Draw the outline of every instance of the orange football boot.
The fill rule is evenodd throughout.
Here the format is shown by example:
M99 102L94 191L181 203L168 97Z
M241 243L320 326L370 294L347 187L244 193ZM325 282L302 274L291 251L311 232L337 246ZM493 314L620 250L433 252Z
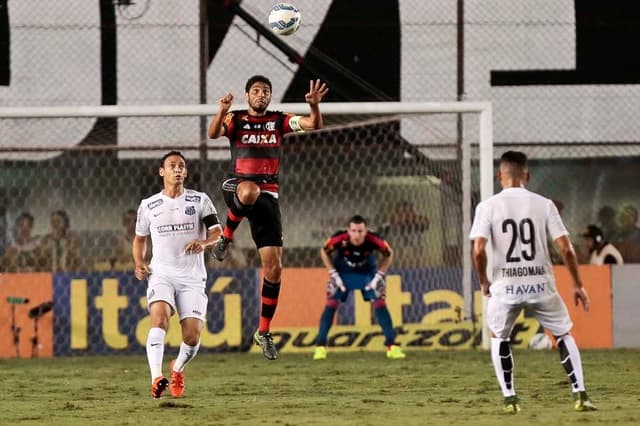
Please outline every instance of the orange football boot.
M180 372L174 371L173 367L175 363L175 360L173 360L170 365L171 373L171 379L169 387L172 396L177 398L183 396L185 389L184 376L184 372Z
M152 397L156 399L161 397L163 393L169 385L169 381L164 377L160 376L155 378L152 384L151 391L151 393Z

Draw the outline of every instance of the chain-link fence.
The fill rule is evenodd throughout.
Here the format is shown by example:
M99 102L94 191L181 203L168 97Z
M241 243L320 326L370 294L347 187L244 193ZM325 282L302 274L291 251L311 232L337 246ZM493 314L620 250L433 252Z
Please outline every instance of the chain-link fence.
M635 234L633 220L616 221L617 211L633 213L639 202L636 188L640 125L633 115L640 103L635 55L628 53L634 29L626 23L639 12L632 5L610 6L594 1L483 1L415 0L388 2L298 0L296 4L302 13L302 26L296 34L271 41L252 20L265 25L272 3L260 0L237 2L178 0L99 1L63 0L54 3L32 0L10 2L0 0L0 106L123 105L215 103L218 97L232 91L240 108L245 79L256 72L270 76L274 87L274 101L303 101L309 78L325 78L331 87L328 101L399 100L404 101L490 100L493 104L496 154L509 147L524 150L533 158L531 188L558 201L569 230L575 235L589 222L599 223L610 231L607 240L625 239ZM144 196L157 190L156 161L169 146L190 153L193 185L214 194L227 167L227 149L209 150L207 158L198 157L206 119L188 117L169 119L69 119L0 121L2 238L5 250L16 237L16 220L23 210L35 216L33 234L43 235L49 231L52 211L66 210L73 228L87 236L81 250L107 262L114 257L108 242L121 236L122 216ZM323 147L317 156L296 146L285 155L283 196L295 211L289 229L308 229L312 234L298 240L297 231L290 239L291 247L314 247L324 233L338 225L354 210L362 211L382 226L385 210L402 197L381 202L366 195L367 185L390 177L388 171L406 163L406 146L394 152L376 151L394 146L395 136L383 125L346 133L336 139L364 149L335 147L321 136L310 137ZM456 143L470 132L458 132L454 123L451 136L432 129L408 143L430 145L404 174L410 176L429 174L427 168L445 170L455 164ZM314 180L299 178L314 169L324 180L327 203L307 202L308 191L316 191ZM311 254L290 258L291 264L314 264L319 260ZM613 221L609 226L600 215L613 210ZM344 171L360 162L357 174ZM246 234L241 246L251 248ZM429 232L437 232L433 221Z
M291 135L284 139L280 195L286 246L286 265L292 267L322 266L318 249L333 232L346 227L348 218L358 213L368 218L371 228L383 234L397 251L395 266L400 268L461 266L461 246L464 232L462 220L462 164L456 159L457 113L360 116L327 116L328 127L318 132ZM160 148L152 135L140 140L139 150L111 145L74 147L61 152L47 148L14 147L12 151L2 153L6 182L4 204L7 218L13 218L10 228L15 244L6 247L4 271L95 271L131 269L131 246L135 225L135 212L141 199L161 190L161 179L158 173L160 157L179 142ZM188 187L209 192L222 218L226 217L227 208L222 200L220 184L229 172L230 159L198 161L197 145L183 145L184 153L190 153ZM127 129L146 128L153 122L158 128L174 120L191 121L194 135L198 132L198 118L156 117L95 118L94 136L99 139L113 131L117 136L119 123L127 122ZM249 267L259 265L247 225L242 225L236 237L233 263L210 262L209 267ZM71 130L86 125L87 118L34 119L0 118L3 128L46 127L46 123ZM459 114L466 124L468 144L478 144L478 113ZM210 142L209 157L228 157L228 141L222 139ZM55 247L37 241L60 241L66 244L67 257L56 256ZM472 178L473 202L478 200L479 182L476 169ZM443 286L452 287L456 274L441 279ZM96 124L110 119L116 129ZM424 139L440 142L436 144L423 143Z

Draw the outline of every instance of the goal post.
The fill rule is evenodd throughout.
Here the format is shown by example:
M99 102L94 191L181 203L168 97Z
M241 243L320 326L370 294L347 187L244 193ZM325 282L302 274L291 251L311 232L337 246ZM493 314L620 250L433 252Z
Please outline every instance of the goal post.
M453 235L460 249L461 286L464 302L462 318L475 319L472 277L471 244L467 237L472 221L473 203L493 195L493 135L491 102L458 102L325 102L320 107L325 119L326 129L291 138L306 138L311 144L310 153L294 147L285 152L282 179L290 179L281 187L294 187L284 198L310 207L309 213L290 212L289 217L295 229L309 228L307 221L322 224L310 231L305 240L297 234L287 238L287 244L296 247L319 243L325 232L345 222L337 222L336 216L346 218L349 211L363 211L367 215L380 215L393 204L408 202L416 204L424 211L433 212L432 197L440 179L432 176L428 169L446 170L445 164L455 164L455 179L461 193L457 199L459 216L449 217L443 207L438 207L438 223L432 219L430 232L446 244L447 235ZM153 105L0 107L0 162L29 168L29 162L46 161L44 167L57 168L65 164L34 154L49 151L59 156L69 151L85 151L96 157L96 151L117 152L117 159L136 158L158 159L162 149L177 149L190 152L190 158L199 158L198 165L228 158L228 144L202 140L203 126L217 111L217 105ZM272 103L269 109L307 115L310 107L305 103ZM89 138L97 133L95 121L107 119L118 124L101 136L101 142L94 146ZM407 267L430 266L429 248L415 246L403 251L407 255L424 249L425 257L416 256L417 262ZM114 173L115 181L130 172L129 180L116 185L138 184L142 178L135 172L123 169ZM54 137L47 137L47 129L67 126L77 132L76 140L64 141L69 131L56 132ZM354 185L344 167L358 167L354 173L362 173L361 182ZM211 176L221 176L229 161L219 161L220 165L206 171ZM317 189L328 201L307 198L313 184L320 184ZM23 192L25 198L36 199L20 181L12 186ZM91 208L94 201L74 202L82 209ZM91 183L81 189L101 184L95 177L85 176ZM127 196L129 205L140 197L137 191ZM301 257L292 261L303 266L313 262ZM81 217L79 227L92 228ZM63 199L54 203L57 208L68 202ZM231 110L246 108L239 101ZM411 235L405 235L407 244L414 244ZM446 232L451 226L459 228L453 233ZM219 201L217 207L224 212L225 208ZM78 161L74 155L65 161ZM336 217L326 218L328 210ZM34 208L52 208L51 204ZM24 206L12 206L17 212Z

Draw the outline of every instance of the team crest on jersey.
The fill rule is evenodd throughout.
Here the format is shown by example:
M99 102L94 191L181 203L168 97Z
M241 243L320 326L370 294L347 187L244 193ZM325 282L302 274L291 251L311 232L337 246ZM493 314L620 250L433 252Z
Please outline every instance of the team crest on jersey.
M265 123L265 130L270 131L274 131L276 127L276 125L275 121L270 121Z
M148 209L150 210L155 208L163 204L163 200L162 199L158 199L158 200L152 202L147 205Z
M195 215L196 211L195 206L187 206L185 209L185 214L188 215Z
M194 202L198 203L201 201L201 197L198 195L185 195L185 201L188 202Z

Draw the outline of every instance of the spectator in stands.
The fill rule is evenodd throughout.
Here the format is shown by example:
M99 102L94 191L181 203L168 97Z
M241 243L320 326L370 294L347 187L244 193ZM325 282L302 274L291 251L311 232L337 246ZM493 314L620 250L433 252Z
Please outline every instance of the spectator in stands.
M129 209L122 213L122 229L121 234L111 240L112 256L110 260L112 270L122 271L129 270L133 271L135 268L135 263L133 262L132 249L133 240L135 236L135 231L137 216L137 211L134 209ZM151 257L149 253L147 253L147 261Z
M400 201L390 213L388 222L382 226L382 232L387 235L393 235L393 243L395 254L395 262L398 267L415 267L426 266L425 248L426 238L425 233L429 229L430 221L427 217L416 212L414 205L410 202L406 201Z
M462 234L460 224L462 221L462 194L460 182L455 173L450 171L446 171L440 176L441 214L441 218L440 225L442 230L443 242L443 264L449 266L456 266L461 265L462 253Z
M34 223L34 218L29 212L23 212L15 219L14 237L12 242L7 249L2 259L2 270L8 272L33 272L37 270L38 263L37 260L37 251L39 240L40 239L32 235Z
M551 240L548 240L547 244L548 248L549 254L552 264L559 265L563 264L562 257L555 246ZM562 217L562 212L564 208L564 203L556 199L552 199L553 204L555 205L559 213ZM582 253L577 253L579 259L583 257L586 263L586 256Z
M609 241L613 242L617 240L619 231L618 225L616 221L616 211L612 206L608 205L603 205L600 209L597 214L597 224Z
M627 204L622 206L618 213L619 233L617 238L613 243L617 247L626 263L636 263L640 262L640 229L637 225L638 217L638 211L632 204Z
M8 226L5 207L2 205L0 205L0 256L4 256L5 251L10 243L10 238L8 238ZM1 197L0 202L4 201Z
M616 247L605 239L603 232L597 225L590 224L582 234L581 234L590 253L589 263L594 265L613 264L623 264L623 257Z
M68 214L63 210L59 210L51 213L50 219L51 231L43 237L39 246L40 256L40 262L43 270L54 272L62 272L77 271L80 265L80 241L76 233L70 230L70 220Z

